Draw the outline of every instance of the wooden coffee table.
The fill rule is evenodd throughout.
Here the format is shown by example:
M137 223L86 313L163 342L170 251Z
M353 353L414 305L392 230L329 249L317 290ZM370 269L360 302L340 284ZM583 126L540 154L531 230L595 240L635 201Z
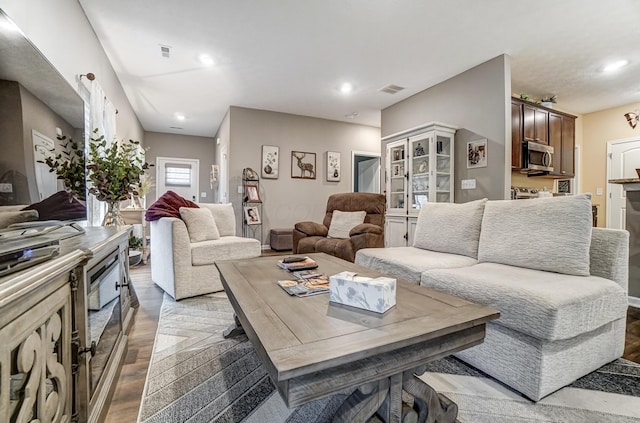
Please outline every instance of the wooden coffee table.
M334 416L335 422L352 422L365 421L376 412L386 421L425 421L427 412L439 414L441 421L455 421L457 407L414 376L423 372L427 363L483 342L486 322L500 317L496 310L426 288L398 280L396 306L382 314L329 302L328 294L300 298L290 296L276 284L277 280L290 278L290 274L276 265L277 256L217 262L223 285L236 314L236 319L251 341L287 406L292 407L340 392L353 392ZM380 273L325 254L310 254L318 263L320 272L331 275L344 271L356 272L360 275L377 277ZM401 396L403 390L414 396L414 410L403 407Z

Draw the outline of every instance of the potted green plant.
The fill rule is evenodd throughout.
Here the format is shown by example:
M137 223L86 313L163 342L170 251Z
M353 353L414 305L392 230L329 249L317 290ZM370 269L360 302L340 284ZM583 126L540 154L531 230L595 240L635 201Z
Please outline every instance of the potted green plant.
M119 225L125 223L119 211L120 202L131 199L133 195L138 195L137 187L140 183L140 177L148 167L137 153L139 142L132 140L112 143L109 147L103 135L96 137L97 129L93 131L94 135L90 140L89 149L88 179L91 183L89 190L98 200L107 202L108 210L102 225Z
M66 190L70 197L74 197L79 200L84 201L86 197L85 158L83 145L65 136L62 136L57 139L61 141L67 141L62 146L64 150L56 154L56 148L49 150L52 155L42 160L38 160L38 162L48 164L51 173L55 172L58 180L62 181Z

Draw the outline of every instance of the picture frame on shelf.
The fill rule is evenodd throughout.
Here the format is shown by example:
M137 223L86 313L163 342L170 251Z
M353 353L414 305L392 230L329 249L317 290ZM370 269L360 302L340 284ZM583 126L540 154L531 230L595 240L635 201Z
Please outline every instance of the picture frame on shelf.
M326 180L332 182L339 182L341 179L341 156L340 152L327 151L326 156L326 169L327 171L326 176Z
M261 224L261 219L259 211L259 208L256 206L245 206L244 208L245 220L248 225L257 225Z
M316 153L296 151L291 151L291 178L308 179L316 179Z
M249 184L245 186L245 201L251 203L259 203L261 202L259 194L258 185Z
M278 179L279 173L279 146L262 145L262 162L261 171L263 179Z
M467 168L478 168L487 167L487 138L479 140L467 142Z

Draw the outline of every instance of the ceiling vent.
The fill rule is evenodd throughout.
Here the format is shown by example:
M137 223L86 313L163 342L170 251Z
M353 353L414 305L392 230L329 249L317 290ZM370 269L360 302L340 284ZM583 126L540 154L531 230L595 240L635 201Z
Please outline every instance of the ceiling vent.
M383 92L391 94L395 94L400 91L405 89L406 88L397 85L391 84L388 85L383 87L378 90L381 92Z
M171 52L171 47L161 45L160 48L162 57L169 58L170 58Z

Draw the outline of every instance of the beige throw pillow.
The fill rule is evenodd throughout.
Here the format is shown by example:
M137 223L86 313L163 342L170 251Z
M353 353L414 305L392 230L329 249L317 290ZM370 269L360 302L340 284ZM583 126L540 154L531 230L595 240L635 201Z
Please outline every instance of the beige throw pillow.
M435 251L462 255L474 258L478 258L478 246L484 210L487 198L463 203L424 203L420 211L414 236L414 247Z
M216 240L220 238L220 235L216 223L210 210L206 208L192 208L182 207L179 209L181 218L185 223L191 242L199 242L209 240Z
M349 238L349 232L356 226L363 223L366 216L366 211L346 212L335 210L332 214L332 218L328 233L328 238Z
M27 210L25 211L6 211L0 212L0 229L8 227L9 225L37 220L39 216L37 210Z

